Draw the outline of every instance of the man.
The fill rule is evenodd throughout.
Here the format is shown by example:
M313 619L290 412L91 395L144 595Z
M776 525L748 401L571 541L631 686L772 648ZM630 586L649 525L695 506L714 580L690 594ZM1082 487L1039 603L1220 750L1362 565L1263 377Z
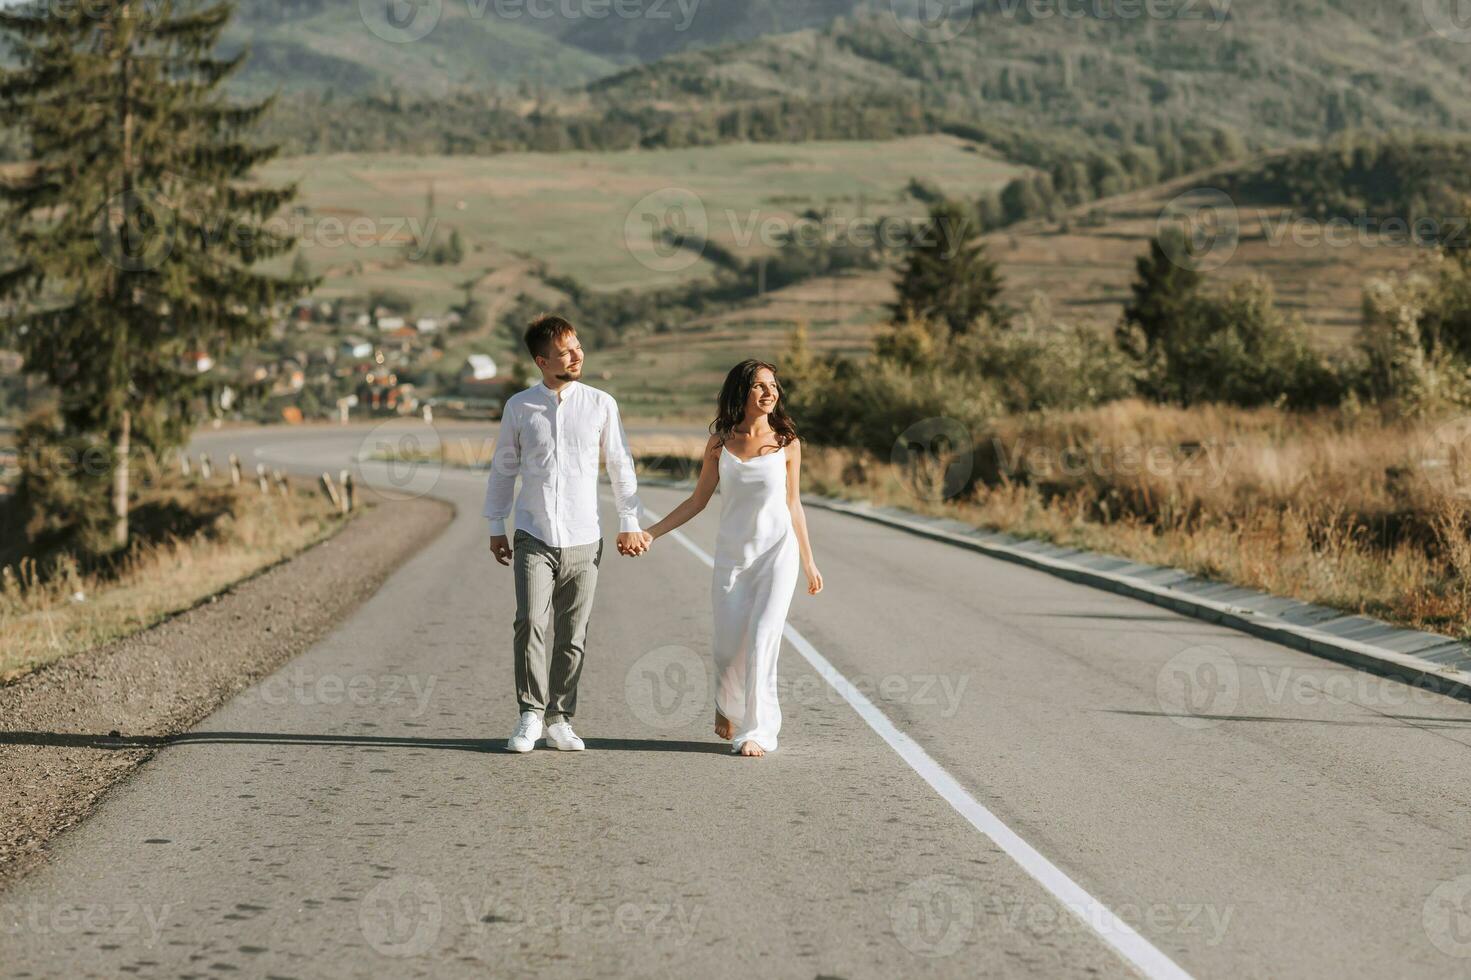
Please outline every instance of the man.
M573 326L560 316L542 315L530 324L524 338L543 380L506 400L483 511L489 522L490 548L500 565L513 564L517 608L514 626L515 680L520 719L507 747L514 752L530 752L545 731L547 743L560 751L581 751L585 746L571 726L602 547L598 502L599 453L604 454L619 518L618 551L626 556L642 555L653 539L640 528L636 476L615 400L605 392L581 384L584 355ZM518 473L523 484L515 502L515 547L507 540L506 525ZM554 641L548 655L547 640L549 618L554 626Z

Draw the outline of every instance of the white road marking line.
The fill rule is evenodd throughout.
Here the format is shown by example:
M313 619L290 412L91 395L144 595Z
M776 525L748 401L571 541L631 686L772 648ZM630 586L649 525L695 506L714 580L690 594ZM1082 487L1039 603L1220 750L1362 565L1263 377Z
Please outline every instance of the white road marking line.
M788 623L783 636L885 742L923 779L977 830L984 834L1067 909L1144 976L1153 980L1192 980L1189 974L1002 822L910 737L898 729L867 697L856 689L812 644ZM679 530L670 534L707 567L714 568L714 559ZM648 517L655 522L663 516L644 508Z
M801 633L788 623L783 633L786 639L884 741L922 778L976 829L989 838L1030 876L1144 976L1153 980L1191 980L1189 974L1002 822L996 815L983 805L909 736L901 731L867 697L856 689ZM670 534L708 567L714 568L714 558L678 530ZM662 516L643 508L654 523Z

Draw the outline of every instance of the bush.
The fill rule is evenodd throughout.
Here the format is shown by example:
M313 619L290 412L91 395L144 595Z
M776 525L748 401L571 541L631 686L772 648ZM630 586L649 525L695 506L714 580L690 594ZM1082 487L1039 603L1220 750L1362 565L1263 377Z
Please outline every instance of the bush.
M1077 325L1041 324L1031 328L1006 331L982 331L959 338L955 346L955 361L966 374L987 380L1007 412L1081 408L1132 396L1135 391L1135 369L1133 363L1107 338L1092 329Z
M1119 346L1137 365L1140 393L1154 400L1184 405L1216 401L1246 407L1269 404L1306 408L1338 403L1347 391L1348 376L1313 350L1301 321L1284 317L1276 310L1269 284L1264 279L1235 285L1222 295L1206 291L1204 277L1194 267L1191 244L1177 234L1152 241L1149 255L1139 258L1132 296L1115 336Z
M1039 303L1010 329L999 329L983 319L968 334L952 334L942 325L911 319L895 325L875 340L875 356L879 360L934 379L960 375L975 389L982 389L1007 412L1086 407L1135 394L1135 369L1132 361L1106 337L1087 327L1054 321L1043 303Z
M1294 408L1308 408L1337 403L1345 393L1339 375L1311 346L1301 322L1283 318L1274 306L1271 290L1263 281L1235 285L1222 297L1197 296L1187 303L1174 329L1164 339L1154 373L1145 382L1159 397L1185 405L1219 401L1244 407L1279 403Z
M380 288L374 290L370 293L368 303L370 310L382 307L397 315L406 315L413 310L413 300L406 294L401 291L390 288Z
M1402 277L1371 282L1365 290L1359 347L1365 358L1365 386L1371 396L1393 404L1395 410L1407 415L1421 415L1444 407L1471 404L1471 373L1454 337L1447 337L1446 327L1455 324L1465 287L1465 268L1441 258L1427 272L1418 270Z
M833 383L796 408L803 432L820 444L849 446L866 450L884 459L890 458L902 436L935 420L953 420L974 438L981 433L1000 410L1000 402L990 390L971 379L954 374L933 375L927 372L915 372L879 357L864 363L841 361Z
M1192 288L1187 294L1170 296L1159 316L1141 319L1137 314L1120 325L1117 337L1120 348L1136 362L1140 393L1154 400L1183 405L1219 402L1245 407L1274 404L1297 408L1309 408L1338 403L1347 391L1348 375L1314 350L1299 320L1284 318L1275 307L1270 287L1261 280L1232 286L1223 296L1212 296Z

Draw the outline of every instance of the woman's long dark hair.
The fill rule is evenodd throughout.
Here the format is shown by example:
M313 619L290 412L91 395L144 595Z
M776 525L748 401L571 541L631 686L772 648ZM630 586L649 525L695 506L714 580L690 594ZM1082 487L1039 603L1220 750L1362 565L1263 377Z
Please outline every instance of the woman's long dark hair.
M769 370L776 378L776 368L773 364L749 358L733 367L724 381L719 398L717 417L710 427L712 434L718 436L722 444L728 441L735 427L744 421L746 405L758 372L763 369ZM769 421L777 436L779 446L786 446L797 438L795 425L787 413L785 392L777 378L777 401L769 415Z

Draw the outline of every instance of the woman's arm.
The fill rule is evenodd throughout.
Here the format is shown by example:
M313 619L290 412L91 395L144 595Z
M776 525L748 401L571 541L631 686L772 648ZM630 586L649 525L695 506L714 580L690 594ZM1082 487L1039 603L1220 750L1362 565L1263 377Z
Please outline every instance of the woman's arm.
M661 520L645 530L656 539L678 528L703 511L715 491L719 478L719 456L721 444L716 436L712 435L708 441L703 454L699 478L692 494Z
M794 439L787 447L787 502L791 515L794 530L797 536L801 558L808 583L808 594L817 596L823 589L823 578L816 565L811 546L804 511L800 497L800 481L801 449L799 440Z

